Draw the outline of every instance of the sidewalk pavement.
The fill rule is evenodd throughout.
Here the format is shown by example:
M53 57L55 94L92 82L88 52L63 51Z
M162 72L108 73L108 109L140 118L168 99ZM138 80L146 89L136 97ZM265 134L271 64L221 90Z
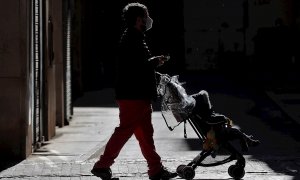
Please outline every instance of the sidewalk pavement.
M54 180L94 180L100 179L91 175L90 170L101 154L109 137L118 123L118 109L115 107L105 108L75 107L73 118L69 125L62 128L58 128L56 136L25 160L12 167L0 172L0 179L11 180L11 179ZM183 129L179 128L174 131L170 132L165 125L160 112L156 110L153 114L153 123L155 131L154 139L157 145L157 151L161 154L164 165L174 172L180 164L188 164L200 151L194 151L200 148L194 149L190 147L186 147L186 140L183 145ZM282 180L291 180L300 178L299 172L300 162L300 158L292 156L280 157L262 155L258 159L258 156L245 155L246 161L245 175L244 180L259 180L263 179ZM141 154L135 139L131 138L124 147L112 168L114 175L125 180L139 180L148 179L147 174L147 165ZM231 179L226 170L235 161L223 165L212 167L200 167L196 169L196 173L195 180L214 179ZM190 126L187 126L188 137L192 140L198 140ZM189 145L193 146L198 145L195 143ZM218 158L223 158L221 154Z
M286 92L282 92L266 91L267 96L277 105L286 116L287 117L297 123L300 124L300 92L294 93L296 92L289 92L291 93Z
M118 112L117 108L74 108L74 117L69 126L57 129L57 133L56 137L43 146L38 152L34 152L30 157L18 164L10 168L5 170L0 173L0 179L10 179L55 180L87 180L99 179L91 175L90 171L99 154L101 154L108 138L117 124ZM148 179L147 174L147 166L145 161L139 153L136 153L138 147L135 140L131 139L124 148L117 161L112 167L115 176L125 180L134 179ZM271 169L267 163L285 162L288 168L293 160L284 158L275 159L270 157L264 157L264 162L260 161L249 156L245 156L247 160L246 173L245 179L270 179L274 180L289 179L293 177L285 174L290 170L288 169L281 174ZM164 152L164 147L159 146L157 150L164 154L163 163L172 170L176 170L176 167L181 164L186 164L191 161L197 152L186 154L179 150L178 153L174 152ZM195 179L228 179L227 169L230 163L219 166L206 168L203 167L196 169L196 175ZM165 126L159 112L154 112L153 116L153 120L155 128L170 134ZM183 139L182 132L179 131L174 133ZM194 135L190 133L191 139ZM292 168L290 171L293 172Z

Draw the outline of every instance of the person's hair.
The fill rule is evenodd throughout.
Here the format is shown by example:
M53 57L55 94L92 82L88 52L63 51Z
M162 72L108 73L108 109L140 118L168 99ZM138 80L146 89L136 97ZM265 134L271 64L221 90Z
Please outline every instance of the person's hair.
M126 5L123 9L123 19L128 27L133 26L134 26L138 17L145 17L145 16L148 11L147 7L145 5L135 2L137 3L130 3Z

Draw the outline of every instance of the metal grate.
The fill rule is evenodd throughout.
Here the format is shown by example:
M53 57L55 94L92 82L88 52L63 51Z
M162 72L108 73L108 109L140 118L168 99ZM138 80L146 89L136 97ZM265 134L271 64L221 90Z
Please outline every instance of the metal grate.
M32 58L33 88L33 146L37 146L40 141L41 143L42 139L42 103L43 87L42 89L43 76L42 69L43 71L42 64L42 48L43 50L42 43L43 38L42 35L42 6L41 4L42 0L33 0L32 3L32 38L32 55L31 60Z
M67 121L70 120L73 113L72 110L72 92L71 88L72 80L71 71L72 73L71 53L71 32L72 26L71 9L70 5L71 1L69 0L64 2L64 8L64 52L65 72L65 118Z

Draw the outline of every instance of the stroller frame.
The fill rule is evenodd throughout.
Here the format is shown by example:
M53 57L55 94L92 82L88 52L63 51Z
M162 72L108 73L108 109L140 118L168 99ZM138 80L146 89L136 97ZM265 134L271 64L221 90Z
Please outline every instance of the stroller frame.
M227 150L230 154L228 158L212 163L202 163L208 156L216 157L217 151L220 149L216 149L212 148L207 150L203 149L192 161L185 165L183 164L178 166L176 170L177 174L182 178L189 180L192 180L195 176L195 171L198 166L207 167L218 166L236 160L236 164L229 166L228 170L228 174L235 179L241 179L245 174L245 170L244 170L246 162L242 154L229 142L225 141L220 143L220 148ZM190 113L186 116L174 127L170 127L167 122L166 117L164 116L162 110L162 115L165 122L170 131L171 131L180 124L184 121L184 126L185 136L186 138L186 122L188 122L199 138L203 142L208 138L201 129L201 125L211 126L218 126L224 128L228 125L223 121L211 123L202 119L199 115L194 113ZM171 84L170 83L180 86L182 88L185 94L185 90L178 81L172 81L172 77L166 74L163 74L156 72L160 77L160 79L165 81L165 83L161 83L161 80L158 87L158 94L160 94L162 98L162 107L168 107L168 103L170 97L166 98L165 96L167 89ZM171 93L173 93L180 97L177 91L173 88Z
M229 157L223 160L212 163L202 163L208 156L212 156L214 159L216 156L217 150L212 149L207 151L208 150L202 150L191 162L186 165L180 165L178 166L176 171L180 177L190 180L194 178L195 174L195 171L198 166L207 167L219 166L220 165L231 162L231 161L236 160L236 163L228 168L228 174L232 177L236 179L241 179L245 174L244 167L245 169L245 159L241 153L229 142L222 142L221 148L227 149L226 150L230 153L231 153ZM187 119L187 120L199 138L200 139L204 142L206 138L206 136L200 131L199 130L200 128L195 119L189 119L191 118Z

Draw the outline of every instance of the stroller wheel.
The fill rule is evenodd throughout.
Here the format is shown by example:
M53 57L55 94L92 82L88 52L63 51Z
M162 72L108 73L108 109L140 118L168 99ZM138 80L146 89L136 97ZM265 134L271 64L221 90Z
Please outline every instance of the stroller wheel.
M177 174L182 178L183 178L183 169L187 166L183 164L181 165L179 165L176 170Z
M231 165L228 169L228 174L235 179L240 179L244 177L245 173L245 172L244 168L237 165Z
M185 166L182 171L183 178L184 178L188 180L192 180L195 176L195 169L194 171L193 167L189 166Z

